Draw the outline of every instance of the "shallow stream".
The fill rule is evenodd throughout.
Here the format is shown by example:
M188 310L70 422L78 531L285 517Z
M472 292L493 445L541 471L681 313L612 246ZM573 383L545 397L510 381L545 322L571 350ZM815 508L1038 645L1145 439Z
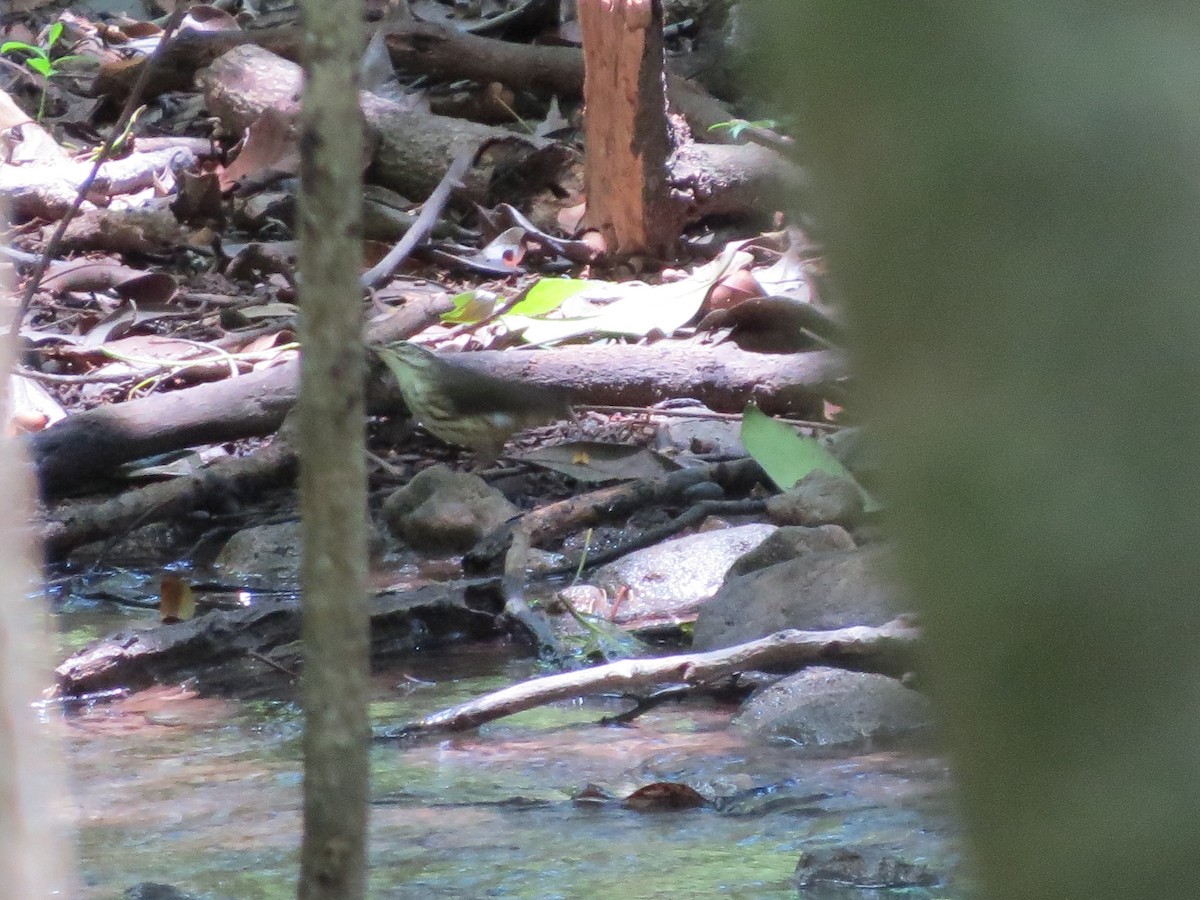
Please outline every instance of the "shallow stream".
M378 744L372 750L370 897L674 898L799 896L791 879L801 852L880 845L940 872L952 866L946 768L938 758L896 751L831 759L803 758L793 748L756 745L728 726L734 707L695 703L659 707L626 727L601 727L595 721L621 708L616 700L563 704L514 716L463 736L405 744ZM294 896L300 829L301 716L294 702L200 698L181 688L162 688L72 711L65 724L73 796L78 812L83 899L114 898L139 881L161 882L207 897L261 900ZM461 646L415 654L400 668L375 676L372 718L376 726L394 725L531 675L532 664L500 646ZM658 780L686 783L708 797L722 797L716 808L638 814L615 803L579 806L571 798L592 783L620 797ZM131 623L84 612L60 617L60 630L74 638ZM949 897L923 889L864 891L826 885L802 897Z

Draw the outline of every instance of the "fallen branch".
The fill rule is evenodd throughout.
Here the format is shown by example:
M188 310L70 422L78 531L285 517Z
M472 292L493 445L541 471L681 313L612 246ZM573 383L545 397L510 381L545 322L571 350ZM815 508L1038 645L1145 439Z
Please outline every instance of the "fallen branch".
M492 534L465 555L463 562L465 572L475 575L494 574L503 558L503 570L511 575L529 571L528 553L531 548L543 546L553 539L589 527L615 520L622 521L633 511L678 500L687 489L702 482L711 481L734 493L749 489L766 477L756 460L747 458L678 470L662 476L611 485L533 509ZM572 571L580 565L577 559L569 566Z
M151 523L181 517L203 507L224 502L229 496L244 499L293 480L298 460L289 440L277 437L271 444L246 456L221 460L192 474L127 490L113 497L97 501L83 501L66 505L42 525L40 537L47 558L53 560L62 558L73 549L90 542L107 539Z
M913 668L914 650L920 632L901 618L878 627L857 626L822 632L790 630L721 650L651 659L629 659L593 668L532 679L378 734L381 739L395 739L425 734L467 730L500 718L550 703L594 694L616 692L627 694L671 684L699 685L727 677L740 671L795 671L817 664L899 677Z
M517 353L507 350L462 353L455 362L493 375L568 388L577 402L648 406L667 396L698 397L714 410L740 411L752 400L766 412L812 418L820 414L822 397L837 397L837 383L845 370L839 355L825 351L785 355L750 354L730 345L711 347L662 344L648 345L577 346L562 350ZM76 413L32 437L30 442L42 492L50 497L74 490L132 460L177 449L271 434L276 430L296 399L298 363L294 361L230 379ZM430 317L436 319L436 309L374 325L368 336L369 343L386 343L416 333ZM372 415L386 415L404 409L397 388L382 381L369 387L368 408Z

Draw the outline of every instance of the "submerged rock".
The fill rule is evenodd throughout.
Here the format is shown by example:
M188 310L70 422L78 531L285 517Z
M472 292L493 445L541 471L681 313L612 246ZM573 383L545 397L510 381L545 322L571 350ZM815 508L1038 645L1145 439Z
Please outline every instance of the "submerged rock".
M912 888L946 887L950 881L949 874L958 862L949 852L941 865L919 856L907 856L898 848L868 847L832 847L806 851L800 855L794 878L797 886L802 892L833 888L852 889L855 897L884 896L883 892Z
M199 895L182 891L170 885L148 882L144 882L127 889L122 895L122 900L203 900ZM214 895L209 894L204 896L204 900L222 900Z
M301 526L297 520L279 523L254 526L239 531L228 540L215 561L216 568L250 586L265 588L295 588L299 582L301 558Z

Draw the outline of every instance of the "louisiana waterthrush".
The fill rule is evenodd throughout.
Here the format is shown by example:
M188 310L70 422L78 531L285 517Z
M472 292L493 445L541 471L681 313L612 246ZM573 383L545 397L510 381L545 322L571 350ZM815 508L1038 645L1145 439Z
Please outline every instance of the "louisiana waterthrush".
M490 462L499 456L507 440L517 431L570 416L569 394L564 390L485 374L458 365L419 345L403 342L377 349L378 354L392 372L413 418L428 431L443 441L473 450L480 462Z

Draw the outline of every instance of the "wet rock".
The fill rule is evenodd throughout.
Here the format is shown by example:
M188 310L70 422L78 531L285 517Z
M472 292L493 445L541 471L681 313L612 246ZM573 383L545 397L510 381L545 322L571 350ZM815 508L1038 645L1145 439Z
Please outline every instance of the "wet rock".
M883 847L861 847L857 848L829 847L804 852L799 859L794 877L797 887L802 891L834 887L844 889L856 889L854 896L859 897L883 896L877 892L910 888L945 887L951 879L947 874L956 864L951 858L945 861L945 869L938 871L925 858L917 856L907 858L895 848ZM865 896L858 891L870 891Z
M863 495L857 484L821 470L813 470L788 491L767 500L767 513L773 522L780 525L816 526L833 523L851 527L861 520L863 513Z
M927 697L886 676L819 667L813 667L779 682L753 696L734 721L738 726L764 740L794 744L809 749L836 746L855 751L894 745L902 740L931 730L935 720L931 704Z
M182 891L172 886L164 884L145 882L129 888L122 895L122 900L201 900L199 895ZM221 900L211 895L205 895L210 900Z
M239 531L228 540L215 561L215 566L224 573L232 576L250 586L269 588L293 587L299 584L301 552L301 529L298 520L280 523L255 526Z
M389 496L383 504L382 515L389 531L415 549L434 555L454 555L467 552L484 536L518 513L518 509L479 477L469 473L456 473L443 466L434 466L419 473L406 485Z
M199 530L191 522L165 521L144 525L115 540L107 539L86 544L73 550L68 557L71 562L78 565L86 565L99 561L109 565L140 566L161 566L163 562L177 557L188 544L195 541Z
M825 525L817 527L791 526L781 527L755 548L738 559L730 569L727 578L750 573L815 551L847 551L855 549L855 540L846 530L837 525Z
M608 591L609 596L624 598L616 608L615 621L622 624L635 623L639 625L674 624L692 620L702 604L716 593L733 563L775 531L775 526L767 524L752 524L700 533L668 541L628 555L597 570L591 581Z
M895 588L888 586L878 573L887 558L880 547L866 550L813 552L763 569L727 579L715 596L701 607L694 631L694 647L698 650L713 650L756 639L784 629L825 630L857 625L883 625L906 609Z

